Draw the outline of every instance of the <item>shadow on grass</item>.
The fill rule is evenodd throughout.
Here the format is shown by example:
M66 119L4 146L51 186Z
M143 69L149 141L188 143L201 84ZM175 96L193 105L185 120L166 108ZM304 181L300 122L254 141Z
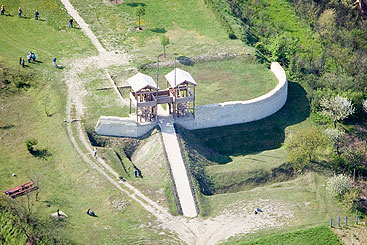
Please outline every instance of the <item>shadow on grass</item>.
M37 150L39 149L35 150L31 152L30 153L37 158L44 160L47 160L47 158L52 156L52 154L49 150L45 149Z
M190 144L192 140L204 146L195 149L208 160L222 164L225 164L231 161L230 156L244 155L257 152L279 148L285 140L285 128L303 121L310 115L310 111L309 102L306 96L306 93L302 86L294 82L289 82L288 89L288 98L286 103L280 111L264 119L248 123L242 124L191 131L186 134L181 135L184 140ZM191 137L187 138L188 133Z
M138 7L140 5L144 7L146 7L146 4L144 3L138 2L134 2L136 3L128 3L125 5L132 7Z
M151 32L158 33L166 33L167 31L163 28L153 28L155 29L150 29Z
M0 126L0 129L3 130L7 130L15 127L15 125L13 124L7 124L4 126Z

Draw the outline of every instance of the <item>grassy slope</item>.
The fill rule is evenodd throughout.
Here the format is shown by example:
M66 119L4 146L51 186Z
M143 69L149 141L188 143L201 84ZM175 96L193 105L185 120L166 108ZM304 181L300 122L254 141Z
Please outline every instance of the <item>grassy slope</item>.
M269 186L256 188L249 191L245 191L234 193L221 194L207 197L205 199L207 206L211 213L212 217L226 209L231 205L242 202L255 202L259 200L267 200L271 203L273 202L280 203L286 207L289 211L293 212L294 217L287 220L287 224L281 228L274 230L269 229L258 233L230 238L229 242L242 242L249 241L266 236L275 232L287 232L315 226L328 226L331 217L335 218L339 216L352 215L335 199L328 195L325 189L327 179L323 176L315 173L309 173L294 180L290 181L273 184ZM289 244L285 242L282 244Z
M229 101L235 101L252 99L262 95L272 90L276 86L277 81L273 74L263 65L245 58L236 59L223 61L215 61L211 62L194 64L193 66L188 66L180 65L179 68L189 72L194 78L198 84L196 88L196 104L200 105L218 103ZM163 77L174 68L163 68L159 70L160 74L159 84L160 88L166 88L166 79ZM145 72L152 77L156 77L156 71L151 69Z
M73 3L86 21L91 25L92 29L105 46L109 48L112 47L117 49L123 46L125 50L134 55L134 60L138 65L145 62L156 61L155 57L163 52L159 37L163 35L169 36L171 44L168 47L167 52L171 55L175 52L182 55L190 57L209 53L213 54L220 52L238 52L243 53L250 49L244 46L239 40L230 40L227 34L215 18L210 9L207 8L202 1L190 0L181 1L161 0L146 0L137 2L132 0L125 0L123 4L115 5L107 4L102 0L73 1ZM146 10L146 15L142 17L144 21L143 25L144 31L135 31L136 24L135 9L139 3L145 6Z
M295 245L314 244L333 245L342 244L336 235L332 231L329 227L321 226L320 227L316 227L309 229L305 229L293 232L278 234L273 235L264 237L259 239L247 242L229 243L230 244L234 244L251 245L255 244L260 245L273 245L290 244Z
M165 240L165 236L160 235L152 228L147 229L148 223L154 223L155 219L137 204L111 187L111 185L79 159L67 137L64 123L65 99L65 88L62 82L62 71L56 69L50 65L53 57L63 57L62 61L74 57L97 53L78 29L69 30L63 27L64 20L68 21L68 16L58 1L33 1L29 3L25 1L3 2L8 11L13 10L13 16L20 5L27 14L37 8L40 12L43 19L48 12L47 21L38 21L10 16L0 16L0 27L2 35L0 42L1 58L6 66L16 66L19 56L24 55L30 50L36 52L38 59L45 63L31 64L28 69L35 71L37 86L16 94L0 98L0 126L11 125L11 127L1 127L0 132L1 141L0 148L0 189L4 190L28 181L28 176L40 175L40 201L34 205L33 211L42 217L47 217L58 208L68 214L67 225L63 233L74 241L83 244L129 243L135 241L154 243L158 241ZM29 137L36 137L39 142L38 149L47 149L52 154L45 161L34 157L28 153L24 145L24 140ZM124 200L131 203L122 211L118 211L111 206L112 200ZM99 217L94 219L84 214L87 208L93 208ZM52 116L46 117L44 109L45 98L49 98L48 109ZM11 177L11 173L16 173L18 177Z

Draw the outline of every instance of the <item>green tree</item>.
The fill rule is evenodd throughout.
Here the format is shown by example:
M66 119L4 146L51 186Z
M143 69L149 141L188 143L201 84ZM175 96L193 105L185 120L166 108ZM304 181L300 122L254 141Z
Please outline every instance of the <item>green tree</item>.
M295 135L289 137L284 144L288 152L288 160L291 162L300 163L315 160L320 149L323 149L327 143L325 135L315 127L307 128L299 130Z
M145 15L145 8L141 5L140 5L136 7L135 14L138 18L138 29L140 30L142 29L140 25L141 25L141 17Z
M160 40L164 50L164 57L166 57L166 46L170 44L170 42L169 37L165 36L161 36Z
M330 144L335 150L339 157L341 154L341 149L344 143L344 138L345 132L334 128L335 129L331 128L325 130L325 132L329 140Z
M335 96L337 97L329 98L322 98L320 102L321 110L321 114L327 117L333 121L334 127L335 129L336 127L336 123L347 118L348 116L352 115L355 111L355 109L352 103L352 101L347 98L346 98L339 96Z

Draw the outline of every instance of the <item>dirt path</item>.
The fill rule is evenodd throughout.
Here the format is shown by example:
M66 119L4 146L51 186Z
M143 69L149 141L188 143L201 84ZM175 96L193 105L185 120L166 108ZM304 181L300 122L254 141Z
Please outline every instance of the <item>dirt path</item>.
M293 215L282 203L271 203L267 200L261 200L256 203L238 203L231 207L226 211L214 218L204 219L200 217L191 219L180 216L173 216L164 208L144 195L138 190L126 182L120 181L118 174L105 163L102 159L98 158L97 160L92 157L92 148L84 133L81 125L79 121L73 123L76 128L76 133L73 131L71 123L72 117L81 118L84 113L84 105L83 100L87 93L85 86L82 81L78 78L78 74L88 69L93 68L104 69L107 77L113 82L106 69L111 65L120 64L128 64L129 57L123 53L107 52L100 43L88 26L73 7L68 0L61 0L70 15L76 20L83 31L90 39L99 52L97 56L71 61L64 71L65 80L68 90L66 111L67 121L67 132L72 143L75 149L80 156L82 160L108 180L113 186L134 200L149 212L156 216L160 227L171 231L177 234L182 241L188 244L215 244L237 234L254 232L266 228L283 226L286 222L285 218ZM255 207L261 207L267 211L259 215L252 214ZM77 140L81 141L81 145L78 144ZM75 108L75 112L71 111Z

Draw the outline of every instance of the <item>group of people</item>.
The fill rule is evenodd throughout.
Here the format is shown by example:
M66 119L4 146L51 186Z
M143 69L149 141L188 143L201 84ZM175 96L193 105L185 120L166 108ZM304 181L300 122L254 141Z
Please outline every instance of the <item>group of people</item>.
M5 15L5 8L3 4L1 7L1 12L0 10L1 15ZM18 17L21 17L23 12L20 6L18 9ZM37 9L35 12L35 20L38 20L39 16L39 12Z
M35 53L34 53L30 51L27 56L27 59L28 63L31 63L32 59L34 63L36 61L36 57ZM20 57L19 59L19 63L24 69L25 65L25 61L24 58Z

